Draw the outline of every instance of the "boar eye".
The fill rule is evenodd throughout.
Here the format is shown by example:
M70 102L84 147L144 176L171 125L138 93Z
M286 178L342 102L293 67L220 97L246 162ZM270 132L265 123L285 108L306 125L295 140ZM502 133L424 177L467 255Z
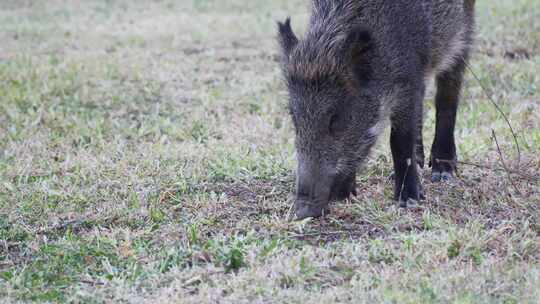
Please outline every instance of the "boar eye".
M348 125L352 120L352 115L350 114L348 115L342 111L338 111L340 112L333 114L330 120L329 131L330 135L334 136L338 136L346 130Z
M329 129L331 135L336 136L339 132L343 130L343 124L338 114L335 114L331 117Z

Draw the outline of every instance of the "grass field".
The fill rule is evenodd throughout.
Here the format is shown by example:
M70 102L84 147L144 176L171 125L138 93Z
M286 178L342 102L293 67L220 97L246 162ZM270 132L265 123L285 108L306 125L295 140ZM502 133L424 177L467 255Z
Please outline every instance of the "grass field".
M0 9L0 302L169 303L540 303L540 183L537 178L540 168L540 2L536 0L478 1L478 36L471 64L480 81L468 74L456 133L460 160L483 166L460 166L459 178L446 184L431 184L428 168L422 173L427 200L417 208L402 210L391 201L391 162L386 131L357 180L361 187L358 198L332 205L332 214L322 220L288 221L294 183L295 158L292 126L286 110L286 93L281 82L275 38L275 21L292 14L295 29L302 32L308 19L307 0L261 0L59 1L1 0ZM509 129L480 86L481 82L508 116L518 136L521 151L519 158ZM432 142L434 126L433 92L431 88L426 103L425 143ZM502 169L501 154L509 169L522 173L509 175ZM495 132L500 152L491 133Z

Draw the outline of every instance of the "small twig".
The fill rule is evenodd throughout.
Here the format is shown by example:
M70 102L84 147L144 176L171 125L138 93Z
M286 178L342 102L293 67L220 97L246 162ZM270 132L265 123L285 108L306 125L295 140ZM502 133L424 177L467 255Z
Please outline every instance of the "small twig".
M216 271L211 271L202 275L197 275L193 277L186 280L182 285L183 288L188 288L199 284L209 277L209 276L226 273L225 272L225 270L214 270Z
M43 227L36 231L32 231L36 234L40 235L44 235L61 231L64 231L69 229L73 231L86 227L94 226L99 222L111 222L118 219L118 215L112 215L107 217L102 218L98 218L94 216L89 217L85 217L77 219L71 220L48 227Z
M494 168L490 166L481 164L463 161L447 160L440 159L436 159L437 162L442 163L446 163L454 165L458 164L461 165L473 166L474 167L485 169L493 171L499 171L508 172L518 176L524 179L534 181L540 181L540 176L535 176L527 174L514 170L507 170L498 168Z
M479 78L474 71L467 61L464 61L466 66L470 72L477 81L489 100L504 119L509 128L514 140L515 146L517 150L517 169L520 170L521 152L520 146L519 144L516 133L513 128L507 116L497 103L493 98L492 94L489 93L487 89L482 83Z
M17 265L21 263L22 262L17 263L13 262L9 261L11 262L0 262L0 270L2 270L3 272L3 270Z
M106 284L103 282L88 280L82 279L80 280L79 281L79 282L95 286L97 285L102 286Z
M293 210L295 205L295 201L294 199L289 203L289 207L288 210L286 214L286 220L290 222L293 221L294 221L294 210Z
M296 238L309 237L333 236L335 236L346 235L350 237L351 237L363 235L367 233L363 233L358 230L354 229L341 229L343 230L325 231L321 230L312 232L301 233L287 232L288 236ZM377 229L381 229L378 227L372 227L374 228L370 230Z
M399 195L398 200L399 203L401 200L401 196L403 192L405 185L406 179L410 168L412 164L412 160L411 158L407 158L407 166L403 179L401 186ZM397 170L396 172L396 180L397 178ZM404 202L407 203L409 202Z
M350 231L342 230L344 231L321 231L309 233L300 233L302 234L289 233L288 235L295 238L306 237L325 236L343 235L347 235L351 236L354 234Z
M67 221L51 227L46 227L39 229L41 230L36 231L37 234L45 234L57 231L61 231L66 230L70 227L73 231L74 230L86 223L88 221L85 219L75 219L77 220L73 220Z
M496 134L494 130L492 130L492 136L496 144L497 149L499 154L502 165L506 172L509 180L512 185L519 194L522 195L521 191L519 189L512 178L511 174L504 160L504 158L497 139Z
M201 281L202 283L202 277L199 275L196 276L191 278L185 281L183 285L181 286L184 288L191 287L189 286L198 285Z

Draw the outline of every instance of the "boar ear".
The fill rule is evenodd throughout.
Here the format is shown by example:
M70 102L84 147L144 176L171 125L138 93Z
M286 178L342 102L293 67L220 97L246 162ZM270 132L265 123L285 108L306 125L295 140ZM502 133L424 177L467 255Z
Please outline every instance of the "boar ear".
M278 28L279 34L278 38L284 54L285 56L289 56L291 50L295 47L298 42L297 38L293 32L290 23L290 18L287 18L285 22L284 23L280 22L278 22Z
M344 47L346 48L351 60L354 62L360 59L372 45L372 41L370 32L366 28L358 26L353 28L347 36L345 40Z

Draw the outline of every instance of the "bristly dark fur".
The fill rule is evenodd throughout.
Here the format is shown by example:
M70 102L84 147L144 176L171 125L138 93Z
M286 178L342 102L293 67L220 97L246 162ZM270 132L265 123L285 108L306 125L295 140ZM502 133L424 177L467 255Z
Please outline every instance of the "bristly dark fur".
M437 78L437 129L431 157L455 158L455 145L453 139L454 124L464 66L472 41L474 22L474 0L313 0L308 30L301 40L291 30L290 18L279 24L279 39L282 50L282 66L290 96L289 103L296 133L296 145L298 157L297 216L320 215L332 199L339 199L353 191L356 171L369 152L386 121L390 120L392 125L391 144L396 174L395 199L401 201L418 200L421 196L416 167L410 163L423 164L423 145L421 141L422 104L426 81L432 75ZM433 164L434 179L448 178L453 169Z
M314 0L312 7L312 14L309 28L303 40L299 44L293 43L286 45L295 45L295 48L290 50L288 57L285 61L288 75L300 75L304 77L316 77L316 75L323 75L333 73L337 73L339 69L348 63L342 52L345 51L347 36L357 25L357 17L355 13L359 8L359 1L328 1ZM286 20L284 31L288 35L280 35L280 37L290 37L292 32L287 30L290 29L290 19Z

